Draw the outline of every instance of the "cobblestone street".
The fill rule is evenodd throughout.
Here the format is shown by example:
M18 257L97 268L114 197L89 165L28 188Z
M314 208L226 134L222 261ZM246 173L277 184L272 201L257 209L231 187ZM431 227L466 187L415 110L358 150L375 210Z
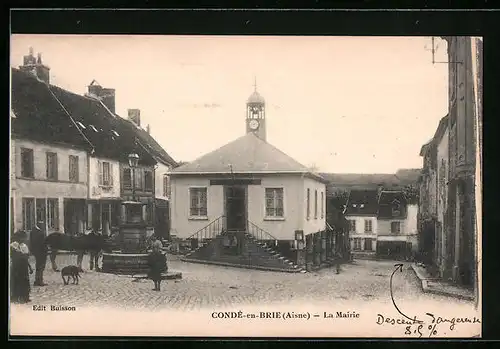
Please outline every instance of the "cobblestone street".
M173 255L169 261L169 270L182 272L183 279L164 281L160 292L152 291L153 283L149 280L134 281L131 277L108 274L87 270L89 265L88 256L84 260L83 266L86 272L82 274L79 285L71 285L64 286L60 274L52 271L48 262L44 280L48 285L44 287L32 287L32 304L52 304L72 306L97 306L104 305L130 308L155 309L172 308L186 310L209 307L230 307L235 305L280 303L306 300L311 302L340 301L390 303L390 277L394 269L395 262L358 260L342 267L341 273L337 275L332 268L304 274L288 274L181 262ZM447 297L423 293L409 264L405 264L402 273L398 272L394 275L393 286L394 297L405 302L438 302L443 301L454 304L465 302ZM70 264L76 264L76 256L58 256L57 262L60 267Z

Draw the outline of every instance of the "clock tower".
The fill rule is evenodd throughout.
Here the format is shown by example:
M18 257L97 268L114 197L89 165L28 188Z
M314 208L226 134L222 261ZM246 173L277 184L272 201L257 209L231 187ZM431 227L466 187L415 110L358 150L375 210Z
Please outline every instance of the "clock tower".
M265 101L263 97L257 92L256 81L254 87L254 91L248 99L247 101L246 124L246 132L248 133L252 132L258 137L266 142L265 113Z

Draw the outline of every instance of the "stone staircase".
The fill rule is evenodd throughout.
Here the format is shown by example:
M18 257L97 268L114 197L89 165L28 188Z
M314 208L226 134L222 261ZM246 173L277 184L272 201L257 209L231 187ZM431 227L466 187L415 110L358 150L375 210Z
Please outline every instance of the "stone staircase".
M253 223L249 223L249 231L232 232L222 231L209 239L201 239L197 248L186 254L181 260L188 262L210 264L271 271L298 273L306 273L304 269L298 266L292 261L281 254L276 248L277 240L269 234L259 229L258 233ZM224 239L230 234L236 234L240 237L241 253L232 252L224 246Z

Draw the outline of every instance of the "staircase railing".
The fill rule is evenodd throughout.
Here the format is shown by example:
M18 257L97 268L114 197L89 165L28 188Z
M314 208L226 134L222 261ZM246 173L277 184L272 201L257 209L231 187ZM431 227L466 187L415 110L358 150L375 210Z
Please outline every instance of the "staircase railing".
M225 216L222 215L205 226L187 238L187 240L197 240L198 242L202 242L213 239L223 232L225 227L224 220Z
M268 232L263 229L252 222L248 220L248 233L252 236L258 241L266 243L271 246L270 247L279 245L278 244L278 239Z

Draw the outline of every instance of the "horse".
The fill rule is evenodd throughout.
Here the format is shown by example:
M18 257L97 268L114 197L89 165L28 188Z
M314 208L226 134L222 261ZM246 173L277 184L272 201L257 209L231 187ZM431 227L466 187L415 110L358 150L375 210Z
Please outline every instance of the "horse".
M79 269L83 271L82 266L83 255L88 252L90 255L90 270L93 270L95 264L96 271L99 271L98 260L102 251L111 252L111 245L103 235L93 232L86 235L82 234L70 235L58 232L55 232L50 234L46 237L44 242L47 247L50 248L50 260L54 271L59 271L56 262L57 251L62 250L73 251L77 253L77 265Z

